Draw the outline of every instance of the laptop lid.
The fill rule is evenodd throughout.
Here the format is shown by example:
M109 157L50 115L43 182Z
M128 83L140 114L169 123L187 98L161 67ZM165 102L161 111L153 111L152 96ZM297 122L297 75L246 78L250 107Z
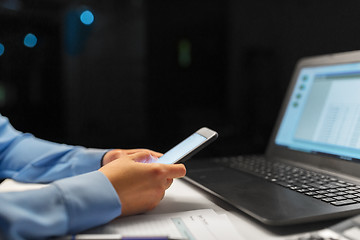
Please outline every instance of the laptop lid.
M305 58L299 61L295 71L267 150L267 156L274 156L323 169L354 176L360 176L360 55L360 51Z

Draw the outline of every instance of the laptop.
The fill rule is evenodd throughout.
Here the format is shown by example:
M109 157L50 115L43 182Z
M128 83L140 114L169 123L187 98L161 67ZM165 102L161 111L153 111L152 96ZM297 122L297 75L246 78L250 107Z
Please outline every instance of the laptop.
M340 218L360 214L360 51L350 52L310 57L299 60L296 67L279 115L264 156L237 156L208 159L204 161L187 161L187 180L222 199L261 222L270 225L282 226Z

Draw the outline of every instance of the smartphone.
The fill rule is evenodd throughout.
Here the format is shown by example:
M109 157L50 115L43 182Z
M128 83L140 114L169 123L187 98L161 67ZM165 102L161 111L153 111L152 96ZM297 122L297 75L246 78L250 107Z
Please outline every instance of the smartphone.
M188 137L184 140L168 151L156 161L157 163L172 164L179 163L183 163L206 146L212 142L218 137L218 133L208 128L203 127Z

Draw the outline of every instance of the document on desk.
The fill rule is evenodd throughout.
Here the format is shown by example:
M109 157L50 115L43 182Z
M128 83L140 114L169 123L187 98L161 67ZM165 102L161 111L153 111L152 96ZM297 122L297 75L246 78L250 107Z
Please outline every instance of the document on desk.
M96 228L86 232L83 234L117 234L128 237L135 236L139 237L158 236L165 236L176 239L201 240L205 239L212 240L234 239L238 240L245 239L236 230L226 215L219 215L211 209L206 209L202 210L198 210L174 213L167 214L147 215L140 215L121 218L101 227Z
M11 179L5 179L0 185L0 192L10 192L21 191L37 189L47 186L47 184L37 184L23 183L15 181Z

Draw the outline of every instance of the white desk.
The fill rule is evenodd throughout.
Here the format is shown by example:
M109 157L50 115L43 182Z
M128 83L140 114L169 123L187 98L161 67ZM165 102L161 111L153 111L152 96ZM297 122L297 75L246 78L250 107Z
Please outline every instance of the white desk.
M217 198L209 194L188 182L184 180L177 179L167 191L165 196L161 203L153 210L147 214L172 213L173 212L203 209L213 209L218 213L225 213L229 218L237 230L245 239L252 240L257 240L288 239L293 237L299 233L321 229L336 223L336 221L327 222L325 223L309 224L304 226L286 227L269 227L262 224L253 219Z
M311 224L303 226L287 227L269 227L262 224L253 219L217 198L207 193L183 179L175 179L171 187L167 190L164 198L156 208L145 214L155 214L170 213L203 209L212 209L219 214L226 214L231 221L238 232L247 240L262 240L287 239L291 238L299 233L309 231L321 229L336 223L335 221L324 223ZM36 188L42 185L16 183L11 180L5 180L0 186L0 191L17 191Z

